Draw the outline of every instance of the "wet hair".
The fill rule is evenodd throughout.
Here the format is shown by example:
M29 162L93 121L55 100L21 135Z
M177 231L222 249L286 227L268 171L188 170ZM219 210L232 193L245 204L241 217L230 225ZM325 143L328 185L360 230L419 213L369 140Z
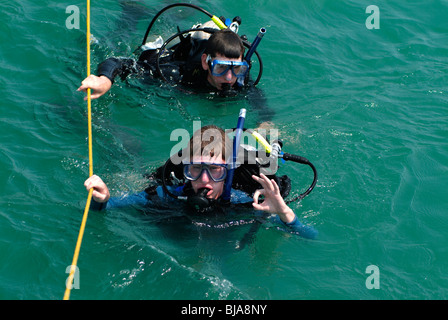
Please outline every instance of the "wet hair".
M222 29L212 34L207 42L206 48L204 53L214 57L218 54L222 55L228 58L236 59L242 57L245 49L242 41L238 35L229 29Z
M226 157L229 156L232 149L230 143L232 139L228 139L226 134L224 130L215 125L207 125L196 131L193 136L190 140L189 145L189 149L190 161L192 161L194 157L199 157L203 156L212 158L221 156L222 160L226 161Z

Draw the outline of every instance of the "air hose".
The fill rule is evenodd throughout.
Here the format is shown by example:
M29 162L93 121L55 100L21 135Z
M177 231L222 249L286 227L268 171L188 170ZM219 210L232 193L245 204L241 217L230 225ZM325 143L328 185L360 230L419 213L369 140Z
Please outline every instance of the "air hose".
M287 201L284 202L288 204L295 201L299 201L303 199L306 196L313 190L317 182L318 177L316 168L315 167L309 160L301 156L289 154L290 153L284 153L278 156L284 160L287 161L292 161L297 163L304 164L310 166L313 171L314 176L313 181L309 188L303 193Z
M186 3L174 3L176 4L169 5L158 12L154 18L153 18L148 27L142 42L142 45L146 44L147 38L152 27L162 13L174 7L178 7L180 6L193 8L204 13L205 14L213 21L217 24L220 29L222 29L227 28L223 22L217 17L213 15L204 9L198 6L192 4Z
M271 161L275 161L279 158L281 158L285 161L290 161L310 166L313 171L314 176L313 181L306 191L285 202L287 204L296 201L300 201L312 191L317 183L318 177L317 171L315 167L308 159L304 157L283 152L282 149L282 141L274 141L273 143L269 144L265 138L257 132L253 130L249 129L243 129L251 134L256 140L258 142L262 145L266 152L269 156ZM256 152L256 156L258 156L258 149Z

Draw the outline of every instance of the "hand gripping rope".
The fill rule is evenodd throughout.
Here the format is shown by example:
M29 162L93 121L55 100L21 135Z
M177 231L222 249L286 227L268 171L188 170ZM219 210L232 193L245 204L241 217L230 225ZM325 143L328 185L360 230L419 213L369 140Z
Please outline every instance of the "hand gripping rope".
M66 282L66 288L63 300L69 300L70 294L75 273L77 266L77 262L87 219L93 192L93 187L89 192L79 233L72 262L70 270L69 276ZM93 176L93 163L92 146L91 105L91 90L89 87L87 90L87 98L88 120L88 137L89 159L89 176ZM87 77L90 76L90 0L87 0L87 67Z

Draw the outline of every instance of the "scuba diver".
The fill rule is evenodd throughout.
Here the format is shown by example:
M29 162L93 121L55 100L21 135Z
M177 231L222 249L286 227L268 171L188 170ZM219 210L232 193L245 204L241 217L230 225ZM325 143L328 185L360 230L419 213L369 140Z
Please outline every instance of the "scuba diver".
M264 218L280 226L287 231L298 234L305 238L313 239L317 237L317 231L312 227L301 223L293 211L284 200L291 188L289 178L285 176L281 177L260 173L258 165L246 160L235 169L235 151L235 147L240 148L237 135L233 141L233 150L226 133L219 127L211 125L203 127L195 132L187 147L169 158L166 163L152 174L151 178L159 184L153 185L139 193L122 197L111 197L107 186L99 176L93 175L86 180L84 184L87 190L93 189L91 210L100 210L132 206L143 207L154 206L158 200L168 204L170 199L180 202L185 202L189 211L204 216L210 216L225 212L225 207L251 207L259 213L270 214ZM311 165L315 174L315 178L311 187L304 193L293 200L301 199L313 189L317 179L315 168ZM304 164L305 158L282 153L284 159L296 161L299 157ZM229 153L233 156L233 161L228 157ZM243 156L247 157L247 149ZM276 155L280 155L277 148ZM175 183L168 179L175 179ZM271 155L275 153L271 149ZM238 135L238 127L236 133Z
M91 98L96 99L108 92L111 88L117 76L124 80L131 74L141 76L145 79L159 78L187 92L204 93L210 92L224 97L235 96L245 88L244 94L260 115L260 122L270 121L275 113L268 108L263 94L256 86L260 80L262 72L262 64L261 59L256 49L265 32L263 27L252 44L236 33L241 23L241 18L236 17L231 21L213 16L203 9L194 5L183 3L178 3L166 7L159 12L151 22L146 33L139 51L141 51L138 60L131 58L120 58L112 57L99 64L96 75L91 75L83 80L81 86L76 90L85 92L89 87L92 91ZM184 31L180 31L165 41L160 37L155 41L146 43L148 35L154 23L162 13L171 8L180 6L185 6L194 8L207 14L213 20ZM260 64L260 70L255 81L251 80L249 75L252 64L251 58L255 53ZM171 46L171 42L180 41ZM249 48L245 56L245 48Z

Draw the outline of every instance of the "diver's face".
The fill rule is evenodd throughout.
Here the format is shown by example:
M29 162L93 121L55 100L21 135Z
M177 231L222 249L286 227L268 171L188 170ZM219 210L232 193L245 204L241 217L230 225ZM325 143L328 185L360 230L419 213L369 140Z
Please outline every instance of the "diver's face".
M191 182L194 192L197 193L199 189L206 188L211 189L207 194L207 198L212 199L218 199L222 195L224 187L224 181L214 182L210 177L207 171L208 170L204 170L197 180ZM213 163L218 164L222 164L226 163L220 158L202 157L194 157L193 162Z
M202 54L202 65L204 70L208 70L207 81L213 86L219 90L222 90L222 84L230 84L230 86L233 86L237 80L237 77L233 74L231 69L227 70L225 74L221 76L216 76L212 75L209 64L206 61L208 55ZM239 58L228 58L222 55L218 54L212 59L215 60L231 61L242 62L242 56Z

